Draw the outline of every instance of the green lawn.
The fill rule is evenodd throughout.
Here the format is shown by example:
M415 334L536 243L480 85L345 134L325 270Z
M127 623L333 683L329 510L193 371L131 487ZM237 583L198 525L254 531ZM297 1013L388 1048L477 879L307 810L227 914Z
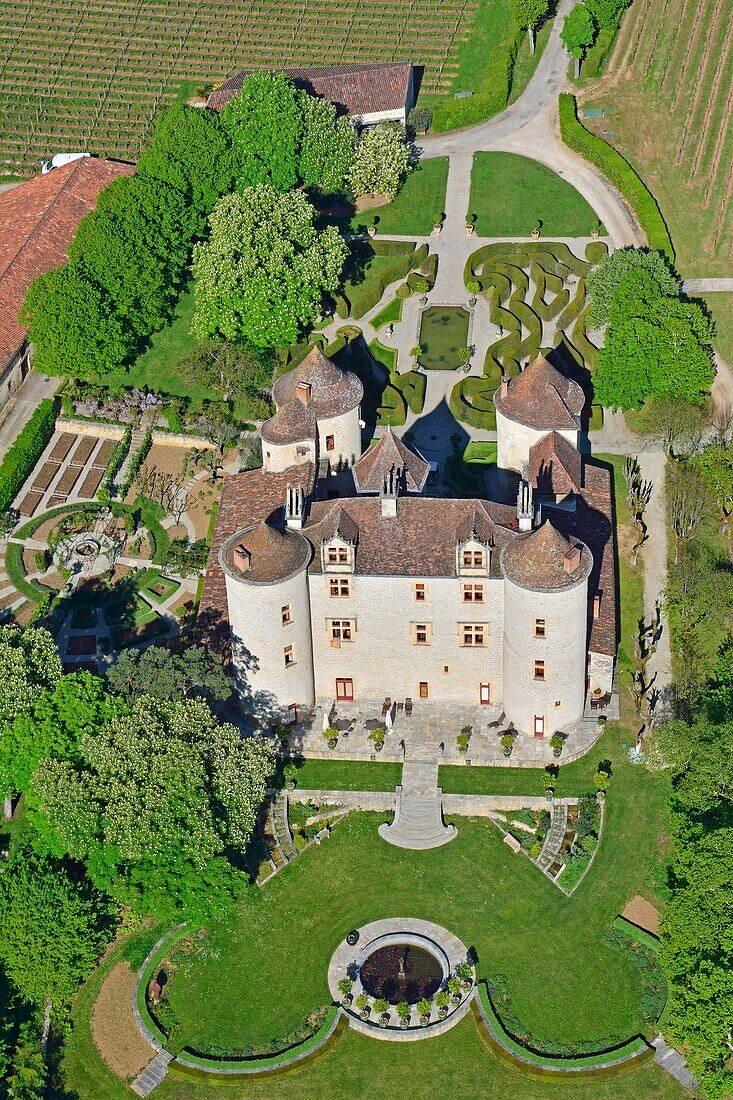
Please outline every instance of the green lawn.
M463 454L463 461L467 463L488 465L497 463L497 444L494 442L473 441L468 444Z
M430 234L434 224L442 217L445 207L448 161L448 157L436 157L419 162L407 178L401 190L392 203L353 215L345 227L352 232L363 232L368 226L376 225L379 233L404 235L413 234L424 236Z
M713 344L722 357L729 365L733 366L733 293L717 292L704 295L693 294L693 297L702 299L710 311L715 323L715 334Z
M465 308L458 306L436 306L427 308L422 314L419 341L422 351L418 358L419 363L424 369L453 370L460 366L459 350L466 347L468 342L469 314Z
M525 157L503 152L479 152L474 155L469 211L476 217L475 230L478 235L498 237L529 236L540 219L542 237L589 236L591 231L598 223L597 215L578 191L549 168Z
M401 781L402 765L394 762L348 761L336 760L306 759L299 768L297 778L297 787L309 789L378 791L392 791Z

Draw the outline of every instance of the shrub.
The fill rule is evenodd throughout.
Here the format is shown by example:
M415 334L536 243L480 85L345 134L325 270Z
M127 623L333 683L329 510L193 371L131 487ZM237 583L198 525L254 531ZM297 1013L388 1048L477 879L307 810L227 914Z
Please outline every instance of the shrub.
M427 261L429 254L429 247L427 243L422 243L413 251L411 258L411 264L413 268L420 268Z
M438 257L437 253L431 253L423 264L420 265L421 275L422 273L432 286L435 282L437 276L438 264Z
M367 1009L371 1008L371 1003L369 997L366 993L363 992L357 996L354 1003L356 1008L360 1011L364 1011Z
M132 436L132 427L128 426L125 430L122 439L118 441L111 455L106 468L102 484L102 489L111 497L114 486L114 480L122 466L125 458L129 450Z
M446 990L440 990L435 997L435 1003L438 1008L446 1008L450 1001L450 993Z
M417 415L423 411L427 381L425 375L418 371L410 371L403 374L393 374L390 379L391 383L402 395L411 411Z
M641 226L647 237L650 248L663 252L670 261L674 262L675 255L673 245L665 222L654 197L632 167L617 150L585 128L577 117L575 97L569 93L561 93L559 100L559 119L561 135L565 144L598 167L621 192L633 208Z
M403 300L408 298L413 294L412 290L408 283L404 283L396 288L395 293L397 298Z
M290 763L283 767L283 776L286 783L295 783L298 770L296 764Z
M348 299L342 294L335 295L335 308L337 316L342 319L348 318L351 308Z
M385 729L378 727L371 730L369 734L369 739L375 746L379 744L384 744L385 736Z
M140 445L131 457L127 470L124 483L119 488L119 494L123 500L132 485L135 478L143 463L147 457L152 447L152 430L148 428Z
M383 998L376 998L373 1004L373 1008L376 1013L381 1014L388 1012L390 1008L389 1002Z
M433 118L433 113L429 108L417 106L411 109L407 117L407 126L414 134L425 133L430 128Z
M411 1006L405 1001L400 1001L395 1008L398 1016L401 1021L406 1021L410 1019L411 1013Z
M6 511L11 505L53 435L57 415L54 400L44 398L7 452L0 465L0 511Z
M339 980L338 985L339 992L344 996L350 994L353 986L353 982L347 978L343 978Z
M407 282L408 287L415 293L422 294L426 294L430 289L431 285L427 278L413 271L408 277Z
M421 998L417 1003L416 1007L420 1016L426 1017L430 1015L431 1007L431 1003L429 999L425 998Z
M449 993L453 996L461 993L461 983L459 979L455 977L452 977L447 980L446 985Z
M591 241L586 246L585 253L585 257L588 262L595 264L599 263L604 257L608 255L608 248L605 242L599 241Z

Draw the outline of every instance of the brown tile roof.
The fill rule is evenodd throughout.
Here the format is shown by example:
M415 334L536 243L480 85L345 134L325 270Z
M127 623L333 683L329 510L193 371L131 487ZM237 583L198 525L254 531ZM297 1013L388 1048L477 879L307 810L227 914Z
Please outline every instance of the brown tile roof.
M557 432L551 432L536 443L529 451L529 480L539 494L560 496L579 492L582 488L582 458L579 452L562 436Z
M507 387L501 386L494 395L495 404L504 416L519 423L541 430L578 430L580 426L580 416L585 400L582 388L574 381L566 378L549 363L543 356L539 356L516 377L510 380Z
M430 464L394 434L391 427L387 427L383 435L369 447L352 468L355 485L358 493L375 493L380 491L387 475L394 470L397 475L398 486L401 492L421 493L424 487L430 470Z
M277 380L273 388L273 398L278 408L299 399L297 395L298 383L310 385L309 404L317 418L330 418L354 409L360 404L364 392L362 384L356 375L351 372L341 370L315 346L297 367Z
M99 192L115 179L134 172L134 165L116 161L82 158L34 178L0 195L0 370L14 356L24 343L27 331L17 320L31 282L40 275L66 263L67 249L83 217L95 208Z
M224 542L238 532L265 519L275 522L282 522L287 485L302 486L306 494L312 492L315 472L312 463L293 467L281 473L269 473L259 469L226 476L223 483L216 524L209 554L196 629L204 643L224 653L229 647L228 611L224 573L219 561L219 553Z
M557 590L574 585L591 571L592 559L587 547L577 540L570 540L556 528L547 518L541 526L518 536L505 547L501 556L501 565L506 576L513 582L526 588L540 590ZM579 547L581 552L574 567L569 570L566 566L574 547Z
M316 415L312 405L306 406L297 398L281 406L274 415L263 423L261 430L262 439L266 442L277 444L286 444L312 440L316 439L317 429Z
M236 534L222 546L220 557L229 571L245 580L260 584L267 584L286 579L299 571L310 558L312 550L307 540L296 531L280 526L276 527L263 518L259 523L245 531Z
M333 510L340 509L359 527L355 566L357 573L391 576L428 576L451 577L456 575L456 545L480 525L479 538L499 548L514 535L510 524L517 524L514 508L483 501L413 497L398 498L396 517L382 517L380 498L365 496L313 503L303 532L318 547L333 527ZM311 572L321 572L321 556L316 552L310 566Z
M351 116L401 110L406 107L410 94L413 65L409 62L376 62L372 63L293 68L284 70L294 83L316 97L329 100L343 112ZM219 111L234 97L241 92L244 80L251 70L241 70L211 93L206 106Z

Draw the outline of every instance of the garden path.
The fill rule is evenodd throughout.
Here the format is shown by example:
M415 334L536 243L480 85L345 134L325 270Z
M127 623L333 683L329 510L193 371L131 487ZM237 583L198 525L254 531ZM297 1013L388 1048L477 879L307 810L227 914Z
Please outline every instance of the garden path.
M15 392L13 396L0 413L0 458L2 458L43 399L54 395L59 384L59 378L49 378L32 370Z

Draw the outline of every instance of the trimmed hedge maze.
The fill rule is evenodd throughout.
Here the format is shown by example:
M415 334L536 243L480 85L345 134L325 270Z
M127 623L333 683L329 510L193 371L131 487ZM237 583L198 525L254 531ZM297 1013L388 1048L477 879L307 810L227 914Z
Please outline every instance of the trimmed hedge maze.
M586 303L585 277L607 251L605 243L597 241L588 244L584 260L574 255L565 243L536 241L523 243L495 243L482 247L470 256L464 271L464 279L468 288L476 288L488 300L491 322L500 328L501 336L487 349L482 377L464 377L453 388L449 402L451 411L457 419L474 427L490 431L497 427L493 397L503 378L512 378L519 374L522 364L554 351L567 370L583 383L594 370L597 362L597 349L587 337L585 327L589 309ZM591 412L591 427L602 426L602 412Z

